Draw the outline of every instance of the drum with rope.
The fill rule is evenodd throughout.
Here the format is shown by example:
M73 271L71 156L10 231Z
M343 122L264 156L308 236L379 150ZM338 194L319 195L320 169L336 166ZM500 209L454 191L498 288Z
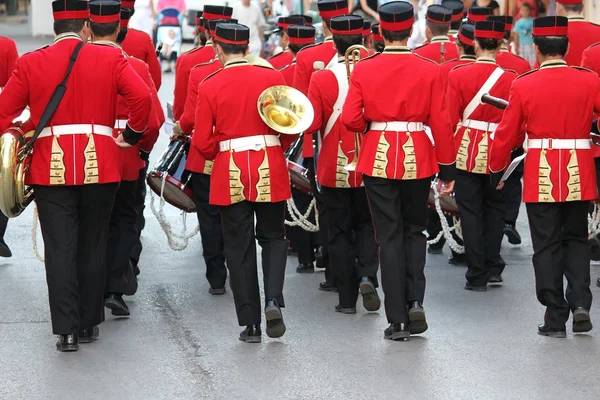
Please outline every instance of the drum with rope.
M286 150L285 155L287 162L287 166L290 174L291 186L297 189L308 194L312 194L311 189L310 180L308 176L308 170L305 165L305 160L302 155L302 147L304 139L304 135L300 135L298 139L291 144L288 150Z

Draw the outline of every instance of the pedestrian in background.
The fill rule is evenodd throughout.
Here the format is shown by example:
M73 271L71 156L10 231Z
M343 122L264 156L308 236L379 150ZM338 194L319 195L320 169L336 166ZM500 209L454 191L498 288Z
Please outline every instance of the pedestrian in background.
M136 0L134 8L135 12L134 13L130 20L130 27L135 29L147 33L152 39L153 35L154 26L156 19L156 14L154 4L154 0Z
M533 66L536 60L533 45L532 28L533 30L533 19L531 16L531 7L528 3L524 2L521 6L520 12L521 18L515 23L514 30L517 34L515 38L518 55L525 59Z
M237 19L240 24L247 26L250 30L249 53L256 56L261 56L264 45L264 26L266 25L266 21L263 12L256 2L249 0L241 0L233 5L233 13L232 18Z

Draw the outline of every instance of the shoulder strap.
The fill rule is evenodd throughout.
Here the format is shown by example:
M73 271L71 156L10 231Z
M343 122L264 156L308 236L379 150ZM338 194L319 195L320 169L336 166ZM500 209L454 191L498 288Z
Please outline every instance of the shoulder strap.
M27 155L32 148L35 141L46 126L56 111L66 91L66 84L79 53L85 42L82 42L78 44L70 57L70 61L64 78L61 83L57 86L50 99L41 117L34 134L30 140L23 149L23 153L21 154Z
M464 110L462 119L463 121L467 120L470 116L481 103L481 97L485 94L489 94L489 92L492 88L498 81L505 71L501 68L497 67L488 78L486 81Z
M323 138L327 136L331 131L334 125L340 116L342 111L343 106L349 89L349 84L345 67L345 64L338 63L333 66L330 69L333 73L335 75L338 86L338 96L335 103L333 107L333 111L326 125L325 131L323 133Z

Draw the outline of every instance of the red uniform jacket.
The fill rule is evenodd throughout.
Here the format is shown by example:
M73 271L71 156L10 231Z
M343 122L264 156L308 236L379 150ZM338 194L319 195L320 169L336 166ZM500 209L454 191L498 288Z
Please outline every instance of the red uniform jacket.
M590 46L600 41L600 25L587 21L582 17L569 17L568 31L569 45L569 50L565 58L565 60L569 66L580 66L581 64L583 52Z
M308 132L320 131L321 139L321 144L317 170L317 180L323 186L335 188L353 188L362 186L362 173L346 171L344 167L352 161L355 153L354 133L347 130L341 120L341 115L337 113L336 121L327 132L327 127L334 111L334 107L338 96L340 87L334 71L346 82L341 82L347 92L347 78L346 67L343 62L335 66L333 70L326 70L315 72L311 79L309 90L309 98L315 112L315 118Z
M531 70L531 66L528 61L523 58L513 54L506 49L502 49L497 53L496 63L501 67L506 70L510 70L514 71L519 75L523 74Z
M176 63L176 70L174 94L173 111L174 117L176 121L180 119L183 113L187 99L189 78L191 70L194 66L210 61L215 57L215 54L212 46L212 42L208 41L205 47L197 47L179 56Z
M280 69L280 71L285 80L287 85L293 87L294 81L294 75L296 67L295 59L293 62L286 66Z
M183 114L180 120L180 126L185 133L193 136L198 92L198 85L207 77L221 69L222 65L217 59L213 60L196 66L192 68L189 79L187 100L185 106ZM190 171L210 175L212 171L213 161L207 160L198 152L196 148L191 147L187 159L185 168Z
M26 183L32 185L75 185L117 182L121 181L121 151L111 135L115 122L118 93L125 97L129 111L129 127L138 132L143 132L147 127L152 105L151 93L148 87L124 58L121 50L106 46L84 45L73 68L67 84L67 90L56 112L48 125L51 129L60 129L61 134L52 130L40 136L35 143L31 165L26 178ZM63 80L71 55L81 40L76 34L58 35L53 45L25 55L18 59L13 75L0 95L0 131L4 131L15 117L29 104L32 122L37 125L44 110L57 85ZM92 125L92 133L86 128L78 129L78 125ZM98 133L93 132L94 127L98 127Z
M447 36L432 37L434 38L428 43L413 50L414 53L437 63L441 64L448 60L451 60L459 58L458 50L455 43L451 42ZM442 42L443 44L443 50L444 52L442 60Z
M511 89L509 105L505 111L502 122L496 132L494 142L490 152L490 171L495 172L500 171L508 165L511 151L520 146L524 140L524 133L521 127L523 121L526 125L529 139L576 139L589 140L592 113L600 111L600 80L596 74L578 67L568 67L563 61L545 62L540 69L524 75L515 80ZM589 149L536 149L529 147L524 166L524 182L523 201L528 202L560 202L582 200L592 200L596 198L596 181L593 157Z
M291 64L295 58L291 51L288 49L282 52L275 55L267 60L274 68L279 70Z
M18 54L15 42L11 39L4 37L0 37L0 88L4 87L8 81L15 67L15 64L18 57Z
M221 70L202 82L198 88L198 103L196 109L195 131L192 137L192 145L207 159L215 159L211 177L210 204L225 206L243 201L260 202L278 202L291 198L290 180L283 148L279 146L265 147L260 150L219 152L219 142L231 139L262 135L278 135L261 120L256 108L257 101L261 93L269 87L286 84L280 72L269 68L249 65L246 60L240 59L231 61ZM246 102L242 107L241 101Z
M581 66L590 69L600 75L600 43L596 43L584 51L582 58L582 62ZM592 145L592 153L594 158L600 157L600 146ZM598 114L595 114L594 120L598 119Z
M493 60L479 59L476 63L457 67L450 72L448 84L448 100L452 125L456 127L462 119L465 109L494 71L498 66ZM456 168L470 173L488 174L488 149L493 142L494 128L479 129L461 125L455 133ZM502 120L503 111L491 105L479 104L467 118L472 121L478 121L497 124ZM510 88L517 74L511 71L505 71L489 92L492 96L508 100Z
M470 55L463 55L456 59L447 61L440 66L441 69L446 80L451 70L457 66L462 65L470 64L476 61L476 56Z
M161 68L152 40L147 33L129 27L125 38L121 45L126 54L144 61L148 66L157 91L160 89L162 81Z
M440 178L445 181L454 179L455 171L454 167L455 157L453 138L446 100L446 89L441 69L437 64L412 53L405 47L389 47L383 52L357 64L352 74L349 92L343 108L342 121L348 130L355 132L366 132L361 147L357 171L370 176L392 179L422 179L431 177L440 170ZM421 122L430 127L436 148L424 130L419 132L404 132L373 130L367 124L371 122ZM411 78L399 80L402 75Z

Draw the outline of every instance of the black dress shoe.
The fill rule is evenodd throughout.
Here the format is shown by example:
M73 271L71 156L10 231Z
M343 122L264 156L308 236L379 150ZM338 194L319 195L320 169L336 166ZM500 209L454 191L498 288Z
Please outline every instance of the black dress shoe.
M0 257L8 258L12 257L12 253L10 249L6 243L5 244L4 240L0 240Z
M330 283L326 282L321 282L319 285L319 290L324 291L333 292L337 292L337 287Z
M359 290L363 298L363 306L367 311L374 312L379 310L381 305L381 301L379 297L373 281L367 277L363 277L359 285Z
M271 338L278 338L283 336L286 331L286 326L283 320L281 310L277 303L275 299L272 298L268 300L267 305L265 309L265 315L267 323L266 334Z
M356 307L347 307L340 305L336 305L335 308L335 312L341 313L344 314L356 314L357 310L356 311Z
M57 350L64 352L71 352L79 350L78 339L78 335L74 333L72 334L58 335L58 340L56 344Z
M486 292L487 290L487 285L473 285L469 283L466 283L465 286L465 290L473 291L478 292Z
M544 336L556 338L566 338L566 330L564 327L559 329L560 328L556 328L550 327L544 324L538 326L538 334Z
M212 295L223 295L226 293L226 289L224 287L222 288L209 288L208 292Z
M262 334L261 330L260 325L248 325L245 330L240 333L239 340L248 343L260 343Z
M466 256L463 254L453 254L453 256L448 259L448 263L455 266L464 266L467 264L466 260Z
M410 332L408 328L408 324L404 323L391 323L389 327L384 331L384 338L390 340L398 341L399 340L410 340Z
M296 269L296 272L299 273L310 273L314 272L314 264L312 263L308 263L306 264L299 264Z
M573 333L583 333L591 331L593 327L590 316L589 311L581 307L577 307L573 312Z
M106 298L104 303L105 307L111 309L111 314L117 316L129 316L130 314L128 307L122 297L122 295L114 294L109 294Z
M500 286L503 284L503 280L502 276L490 276L488 279L488 283L491 285Z
M428 328L425 312L423 308L419 301L414 301L409 304L408 316L410 322L409 326L409 330L411 334L420 334L425 332Z
M99 326L95 326L89 329L81 329L79 332L79 342L82 343L89 343L93 342L98 339L99 335Z
M521 244L522 241L520 235L516 229L514 225L506 223L504 229L503 228L504 235L506 235L510 244L516 245Z

